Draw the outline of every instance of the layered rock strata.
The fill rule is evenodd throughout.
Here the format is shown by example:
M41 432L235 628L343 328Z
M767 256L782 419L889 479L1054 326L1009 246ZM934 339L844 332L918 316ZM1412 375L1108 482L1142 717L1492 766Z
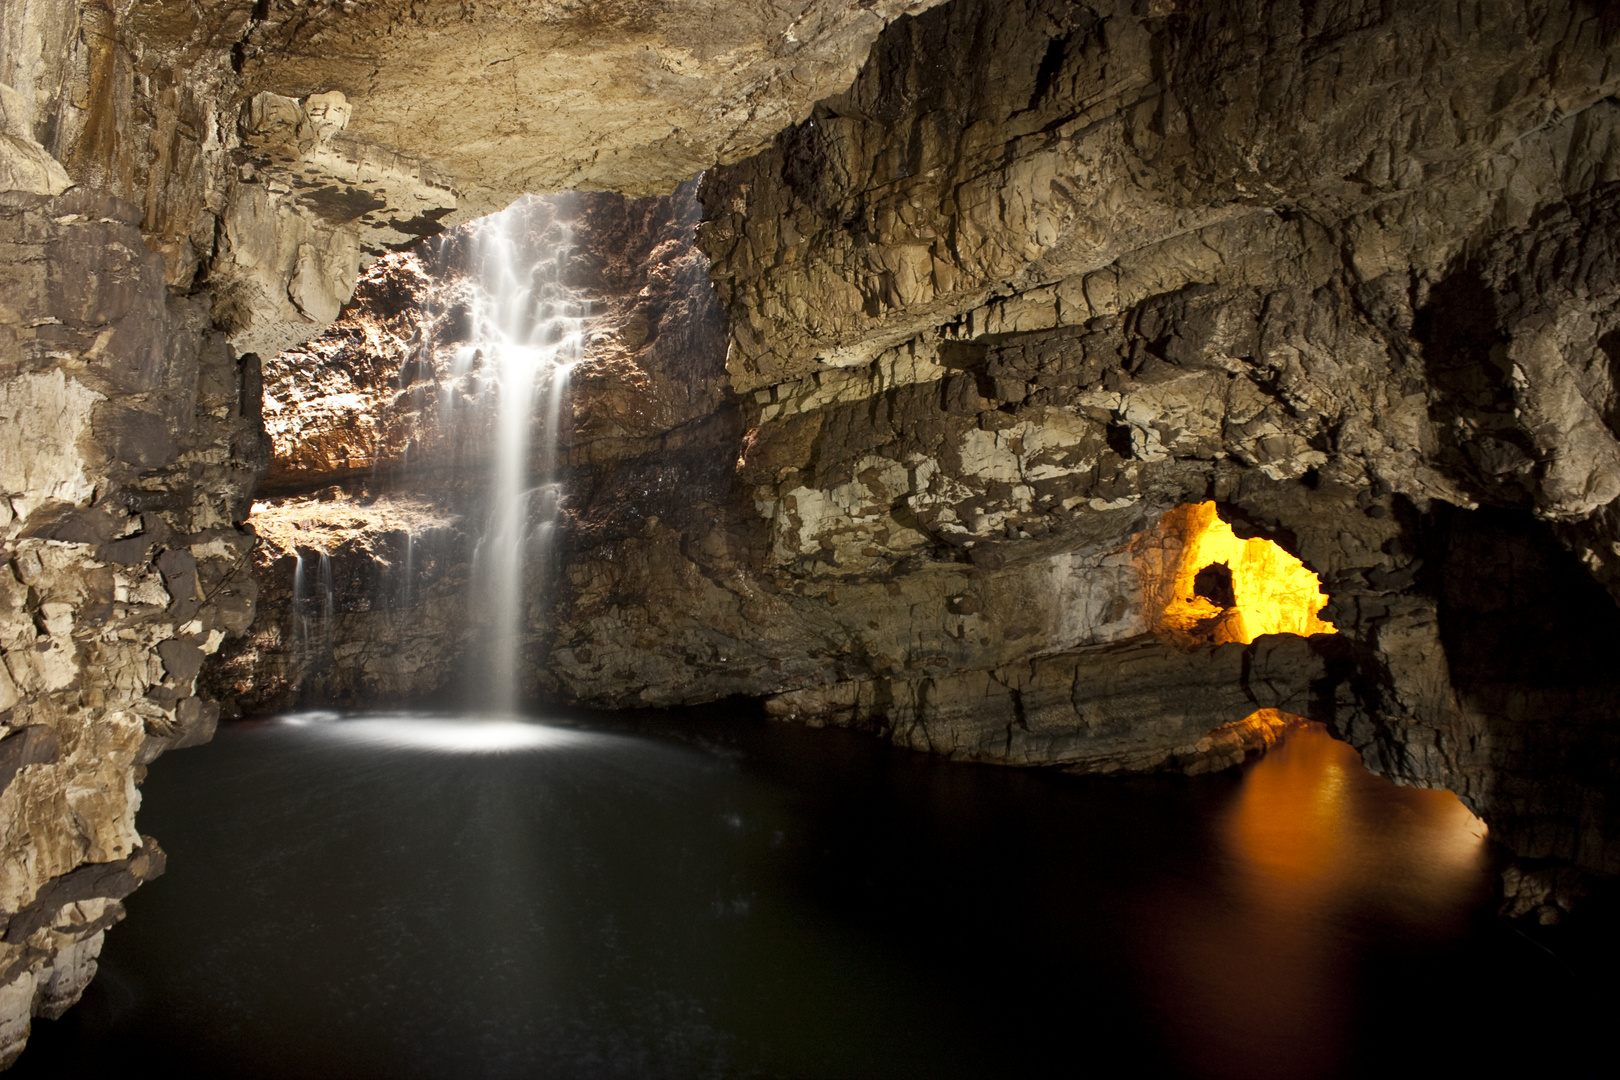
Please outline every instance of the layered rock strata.
M653 5L514 0L473 5L439 0L402 5L341 3L328 0L210 1L208 14L232 25L231 68L237 75L235 130L221 135L229 154L221 240L210 271L218 316L240 349L270 355L317 334L350 298L358 271L385 252L451 225L501 210L526 192L609 189L644 195L662 193L717 161L733 161L754 152L828 93L847 87L882 27L903 13L923 10L940 0L796 0L784 3L689 0ZM171 21L183 20L186 4L158 4Z
M709 163L699 255L690 205L596 203L603 319L568 432L571 498L564 562L530 585L531 685L595 705L661 704L771 695L778 714L858 726L967 758L1102 768L1199 767L1265 741L1224 726L1267 704L1325 721L1392 777L1457 789L1515 852L1514 909L1553 918L1586 873L1620 871L1614 816L1617 472L1614 405L1615 17L1586 0L1403 5L846 2L715 5L411 4L0 1L0 406L6 574L0 576L0 816L0 1057L16 1054L29 1016L73 1001L127 890L162 867L161 852L134 831L135 781L153 753L203 737L214 715L195 683L204 658L252 618L247 494L265 461L255 352L271 356L278 485L257 572L277 609L216 679L249 707L440 688L464 635L463 578L477 502L431 467L457 458L425 437L434 350L413 334L454 311L426 271L388 308L294 354L354 297L358 274L400 245L539 187L665 191ZM1334 636L1199 643L1163 633L1156 591L1181 553L1163 515L1211 498L1242 535L1271 537L1322 576ZM719 300L697 287L709 257Z
M1613 665L1497 663L1513 626L1574 657L1612 641L1604 619L1559 622L1505 599L1535 587L1584 612L1607 572L1616 469L1609 334L1616 23L1592 5L1296 9L1282 5L986 4L961 1L893 27L856 83L756 158L709 175L703 241L730 318L733 385L750 392L747 483L770 524L775 565L825 583L899 577L955 548L986 576L1012 563L1096 551L1119 539L1087 536L1102 515L1158 515L1175 503L1213 497L1242 531L1270 534L1323 576L1340 637L1313 640L1324 664L1309 712L1358 745L1369 764L1401 780L1457 789L1512 850L1610 875L1620 870L1609 797L1617 754ZM1070 643L1054 636L1019 656L959 661L983 675L823 669L854 686L821 692L837 720L869 701L898 702L884 728L910 744L958 745L955 718L1009 699L1031 677L1029 664L1082 664ZM1485 534L1472 565L1450 550L1455 537ZM1554 532L1580 555L1590 577L1550 541ZM1484 604L1488 625L1462 615Z
M784 127L803 118L812 103L849 85L881 29L899 15L924 11L942 0L678 0L672 3L577 3L555 0L503 0L475 5L439 0L404 5L339 3L326 0L273 0L259 4L237 55L246 88L300 98L322 91L341 93L354 112L345 135L359 147L402 147L431 157L481 215L501 210L516 194L564 189L613 190L637 196L663 193L717 161L735 161L756 151Z
M464 355L478 348L471 313L476 304L480 224L456 230L421 250L388 257L362 278L354 308L327 333L267 363L264 412L275 455L252 520L261 538L255 571L264 588L259 623L208 677L237 713L315 702L407 700L452 687L478 634L478 613L468 605L477 545L490 514L487 487L495 441L483 395L496 392ZM693 183L666 197L629 200L613 195L577 194L522 201L507 212L506 234L531 258L565 242L562 279L589 315L560 436L570 467L568 507L582 523L602 511L636 518L656 512L629 472L675 473L688 443L712 446L716 412L724 409L724 328L695 238L699 209ZM530 654L552 636L556 563L528 562ZM536 399L534 468L538 469L546 420ZM570 545L592 544L590 525L572 529ZM543 675L532 663L524 678L532 694Z
M165 288L163 260L141 241L139 209L112 196L74 188L61 195L0 193L0 230L6 309L0 313L0 511L4 560L0 570L0 817L6 823L0 846L0 1062L20 1053L30 1014L54 1017L73 1002L93 973L103 931L123 916L119 899L162 868L162 852L136 831L137 783L158 753L209 739L219 707L195 692L200 666L227 636L247 629L258 589L248 562L254 538L236 528L250 509L245 496L269 459L258 418L257 357L237 358L208 318L206 301L173 295Z

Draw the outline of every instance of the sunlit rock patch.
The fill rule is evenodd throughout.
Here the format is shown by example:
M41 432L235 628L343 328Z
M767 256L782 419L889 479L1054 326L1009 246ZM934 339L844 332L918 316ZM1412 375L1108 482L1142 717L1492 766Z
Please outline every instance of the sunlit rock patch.
M427 498L391 493L368 500L353 498L341 488L334 486L316 494L255 502L249 522L261 541L260 556L273 559L296 555L299 551L333 552L345 547L365 547L376 559L388 559L383 549L371 546L378 538L391 533L421 534L453 526L459 518Z

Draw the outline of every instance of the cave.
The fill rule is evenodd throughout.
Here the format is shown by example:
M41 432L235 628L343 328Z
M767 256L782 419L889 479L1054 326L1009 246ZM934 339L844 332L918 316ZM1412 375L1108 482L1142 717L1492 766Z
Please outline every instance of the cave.
M324 0L0 0L0 1066L19 1076L104 1076L160 1061L171 1077L1007 1077L1090 1069L1181 1077L1337 1077L1410 1070L1601 1069L1620 899L1620 228L1620 13L1592 0L1328 5L1262 0L711 0L370 4Z

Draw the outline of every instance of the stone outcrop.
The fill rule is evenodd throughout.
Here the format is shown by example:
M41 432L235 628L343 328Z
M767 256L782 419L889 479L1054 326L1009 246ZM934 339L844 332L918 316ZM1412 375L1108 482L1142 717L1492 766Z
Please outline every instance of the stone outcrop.
M257 415L257 357L237 358L210 321L206 302L168 292L162 258L143 243L138 208L112 196L75 188L59 195L0 192L5 307L0 313L0 509L4 562L0 569L0 819L6 823L0 847L0 979L8 1012L0 1022L0 1060L19 1053L30 1013L52 1017L73 1002L92 973L103 930L123 916L119 899L162 865L155 847L135 831L136 783L159 752L207 740L218 716L218 705L195 694L202 661L252 621L257 588L248 562L254 539L236 527L248 515L247 493L269 458ZM85 872L127 863L116 882Z
M784 719L868 730L901 746L959 759L1014 765L1059 765L1080 773L1146 772L1170 766L1196 772L1210 771L1210 751L1252 714L1289 711L1291 715L1320 711L1309 690L1326 672L1304 638L1273 635L1248 646L1229 644L1182 652L1157 641L1137 639L1105 647L1049 654L997 669L944 674L930 679L848 682L776 695L767 705L768 714ZM1246 755L1240 750L1223 764L1241 763ZM1269 725L1249 724L1250 728L1269 734Z
M256 554L256 573L264 588L260 620L251 636L233 645L208 678L234 711L252 711L304 701L406 700L452 686L478 628L468 600L477 541L489 514L486 489L493 441L477 371L460 367L470 349L480 225L455 229L425 249L381 260L361 281L355 307L327 333L271 360L265 370L265 417L275 453L253 522L264 542ZM670 196L630 200L614 195L578 194L522 201L507 212L507 234L532 256L568 235L564 280L587 311L582 357L572 370L562 446L575 469L573 505L612 501L611 511L636 518L654 512L649 500L626 495L625 469L675 470L687 443L709 445L714 413L724 406L723 325L695 238L699 209L693 183ZM554 591L555 566L531 562L534 647L551 636L551 615L538 605ZM547 425L538 401L533 426Z
M1059 547L1072 556L1105 548L1082 532L1101 514L1159 514L1178 502L1214 497L1241 530L1272 535L1322 575L1340 637L1319 641L1312 714L1360 747L1369 764L1404 781L1457 789L1511 850L1609 875L1619 871L1608 800L1615 752L1611 665L1477 663L1474 654L1501 656L1513 626L1571 657L1612 640L1604 621L1537 620L1481 583L1510 577L1520 599L1539 588L1567 610L1591 608L1594 577L1607 584L1616 466L1609 349L1616 23L1589 4L1299 8L1270 4L1074 5L1033 1L1012 5L958 2L894 27L855 84L754 159L709 175L703 242L730 318L732 384L750 393L745 480L771 526L773 560L804 578L908 575L912 559L963 547L981 572ZM977 702L993 711L1025 677L1000 657L979 659L948 694L920 674L840 672L828 715L845 716L848 702L895 701L892 736L916 744L915 713L946 731ZM1482 531L1491 540L1472 566L1449 547ZM1591 577L1549 543L1554 532L1579 554ZM1465 617L1485 602L1490 621ZM1052 639L1030 653L1070 648Z
M232 46L232 67L240 76L220 244L210 274L219 316L240 349L269 356L318 333L350 298L358 270L390 249L504 207L526 192L609 189L642 195L661 194L718 161L738 161L805 114L815 101L848 85L884 24L940 0L801 0L795 3L689 0L657 5L514 0L470 6L441 0L405 5L272 0L255 5ZM214 0L210 8L232 10L247 6Z
M156 7L6 0L0 7L0 95L5 143L0 178L0 611L0 923L0 1063L20 1053L32 1015L59 1016L92 977L105 930L123 917L122 897L163 868L162 852L136 831L137 783L158 753L208 739L218 707L194 692L202 661L252 620L257 587L246 561L254 540L236 526L248 515L247 493L269 459L258 417L257 357L238 357L211 320L209 299L188 291L211 252L222 198L218 105L230 79L227 23L190 15L166 22Z
M663 193L718 161L736 161L760 149L782 128L803 118L813 103L848 86L882 27L900 15L923 11L941 0L678 0L672 3L581 3L564 0L500 0L475 6L439 0L402 5L338 3L327 0L274 0L260 5L239 50L241 76L248 91L298 97L337 91L352 111L339 153L376 156L396 147L431 159L475 215L498 211L524 191L612 190L638 196Z

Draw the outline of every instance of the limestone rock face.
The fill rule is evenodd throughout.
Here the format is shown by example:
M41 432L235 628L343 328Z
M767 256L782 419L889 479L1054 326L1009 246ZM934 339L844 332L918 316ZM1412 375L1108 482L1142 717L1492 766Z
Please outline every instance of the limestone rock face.
M161 869L161 851L135 831L136 784L157 752L207 739L218 707L196 688L213 654L254 619L253 535L240 528L270 452L261 421L261 361L313 337L342 312L366 264L534 189L611 185L668 193L703 165L751 153L818 99L848 83L882 25L928 0L816 0L794 4L353 4L217 0L0 0L0 587L0 1067L20 1053L31 1015L58 1016L91 978L104 930L123 916L119 899ZM707 264L661 262L666 277L619 313L632 331L613 341L635 395L602 376L604 412L591 437L647 448L715 406L720 368L693 383L670 362L677 336L655 334L663 310L690 304L674 287ZM455 519L406 503L374 512L363 529L323 519L323 538ZM394 658L436 678L428 636Z
M1252 0L1211 5L1016 0L1009 4L956 3L887 33L857 83L711 188L705 243L733 320L733 376L742 391L826 368L859 365L914 334L959 320L970 337L1050 323L1078 326L1183 279L1284 261L1263 255L1272 216L1334 231L1357 280L1446 266L1470 233L1523 227L1539 207L1614 178L1612 28L1581 3L1554 4L1535 16L1518 5L1481 0L1448 10L1417 3L1383 15L1359 6L1311 9ZM1246 260L1218 240L1242 235Z
M0 996L9 1010L0 1021L0 1060L20 1053L29 1014L56 1016L74 1001L91 975L104 930L122 917L121 897L161 869L161 851L135 831L136 783L159 752L207 740L219 707L195 693L203 659L252 621L257 588L246 563L254 540L236 527L249 511L246 496L268 457L256 409L257 357L238 360L209 320L206 303L167 291L164 260L143 243L137 206L77 186L62 195L0 193L0 264L5 302L0 311L0 639L0 819L6 823L0 845Z
M632 195L661 194L718 161L735 161L763 147L781 128L804 117L813 103L848 86L881 28L898 16L928 9L940 0L677 0L673 3L581 3L564 0L505 0L473 6L441 0L401 5L270 0L243 42L241 71L246 88L298 98L337 91L351 110L345 133L353 146L392 147L431 158L456 184L470 214L496 212L522 192L609 189Z
M230 49L248 25L253 5L248 0L197 5L162 3L78 3L71 0L5 0L0 5L0 129L12 138L0 161L14 162L20 145L36 147L56 163L43 162L44 177L30 185L0 179L0 188L58 194L70 183L97 188L138 207L138 225L149 246L163 257L168 284L186 288L213 253L217 223L229 196L225 181L227 137L219 122L236 81L229 64Z
M317 334L351 296L358 272L374 258L450 225L499 210L525 192L608 187L641 193L666 192L708 165L752 153L822 97L847 85L884 24L939 0L812 0L784 5L690 0L655 7L524 0L474 6L440 2L407 5L235 0L105 4L83 0L4 0L0 19L0 189L60 193L70 182L94 185L142 207L142 232L165 259L170 285L184 288L206 272L215 315L239 351L271 355Z
M1049 654L1017 665L906 681L866 681L785 693L770 699L768 713L785 719L866 729L899 745L958 759L1020 765L1059 765L1080 773L1145 772L1169 766L1208 771L1211 746L1245 723L1231 717L1284 710L1296 715L1314 711L1308 686L1324 674L1322 661L1302 638L1273 636L1248 646L1230 644L1185 652L1156 641L1134 640L1106 647ZM1219 764L1241 763L1246 753L1239 748L1233 759Z
M701 246L727 319L728 345L683 333L686 376L703 389L683 412L655 379L580 399L572 421L566 554L553 579L529 581L531 684L593 705L662 705L752 694L783 718L858 726L909 746L977 760L1098 770L1213 767L1266 741L1245 715L1275 708L1323 720L1388 776L1458 790L1508 848L1535 861L1515 902L1549 916L1535 884L1567 867L1620 873L1610 774L1583 762L1614 759L1620 680L1596 655L1620 644L1612 596L1620 469L1612 364L1616 23L1586 3L1353 6L956 0L889 26L857 79L754 157L711 170L703 180ZM1165 631L1166 569L1186 554L1171 511L1207 499L1245 537L1274 539L1321 577L1335 634L1212 645ZM343 469L314 430L284 451L308 491ZM603 408L651 418L610 439L591 436ZM334 649L322 686L341 696L361 684ZM613 337L638 342L640 322L623 319Z
M493 442L492 412L480 406L492 389L470 358L484 223L455 229L425 249L382 259L361 281L356 304L329 332L271 360L265 370L265 417L275 456L253 520L264 542L255 558L263 592L260 621L250 638L227 647L225 662L210 675L216 692L244 712L303 701L406 700L450 685L478 624L468 600L475 546L491 510L485 502ZM670 468L688 443L702 442L724 403L724 329L694 234L699 220L695 184L686 184L672 196L630 200L616 195L576 194L520 202L504 215L520 259L551 250L567 236L562 277L587 317L559 435L575 471L576 507L592 503L592 474L602 501L633 518L653 512L645 498L620 488L616 467L628 459L638 468ZM549 597L556 567L532 563L534 594ZM531 616L535 645L549 636L551 615L537 606ZM550 426L538 398L532 424L538 436ZM544 452L537 437L531 452L537 470Z
M755 158L708 174L703 243L730 319L732 384L749 393L740 475L770 532L768 564L805 591L881 579L903 591L921 563L968 562L983 576L1044 557L1093 558L1121 540L1092 524L1112 513L1141 529L1175 503L1214 497L1241 530L1275 537L1323 577L1338 638L1311 638L1321 668L1289 664L1315 715L1360 747L1368 763L1404 781L1457 789L1515 852L1619 873L1608 776L1582 765L1589 755L1612 761L1617 682L1608 663L1508 661L1514 625L1570 658L1615 643L1606 618L1542 619L1527 599L1537 587L1567 610L1610 611L1598 584L1613 586L1614 499L1620 494L1611 365L1615 24L1586 5L1311 9L1259 3L1122 5L958 2L893 26L856 82ZM1022 656L954 658L939 672L858 669L879 650L859 630L836 648L839 683L778 698L783 713L875 727L900 741L975 757L1024 756L1032 737L992 719L963 728L964 717L1009 716L1035 656L1069 656L1069 641L1030 639Z
M882 27L905 12L924 10L940 0L807 0L791 3L684 0L674 4L590 4L521 0L469 5L439 1L401 5L278 0L256 6L231 49L240 81L221 120L229 161L221 242L210 273L220 318L240 350L272 355L316 335L350 298L357 273L371 259L449 225L498 211L526 192L607 189L643 195L665 192L718 161L734 161L756 150L820 99L848 85ZM234 5L210 3L218 18Z
M616 188L530 206L535 235L575 230L574 280L596 305L561 430L569 491L556 561L530 564L527 689L609 707L764 696L775 716L851 726L957 758L1104 771L1218 767L1266 743L1268 708L1322 719L1391 777L1456 789L1526 863L1510 883L1514 907L1550 918L1577 892L1570 873L1620 874L1614 774L1620 633L1620 432L1614 371L1620 190L1615 17L1587 0L1406 5L928 0L412 3L0 0L0 822L0 1060L18 1052L30 1015L56 1015L82 988L123 897L163 861L133 821L141 767L162 749L205 739L216 717L208 687L238 710L424 694L450 686L469 639L467 581L485 506L455 468L478 468L484 432L439 423L463 383L446 358L465 345L469 231L399 250L533 190ZM1186 550L1167 513L1208 499L1242 536L1274 539L1322 577L1336 634L1219 643L1162 631L1165 580ZM262 545L242 528L275 439ZM677 184L710 165L699 195Z

